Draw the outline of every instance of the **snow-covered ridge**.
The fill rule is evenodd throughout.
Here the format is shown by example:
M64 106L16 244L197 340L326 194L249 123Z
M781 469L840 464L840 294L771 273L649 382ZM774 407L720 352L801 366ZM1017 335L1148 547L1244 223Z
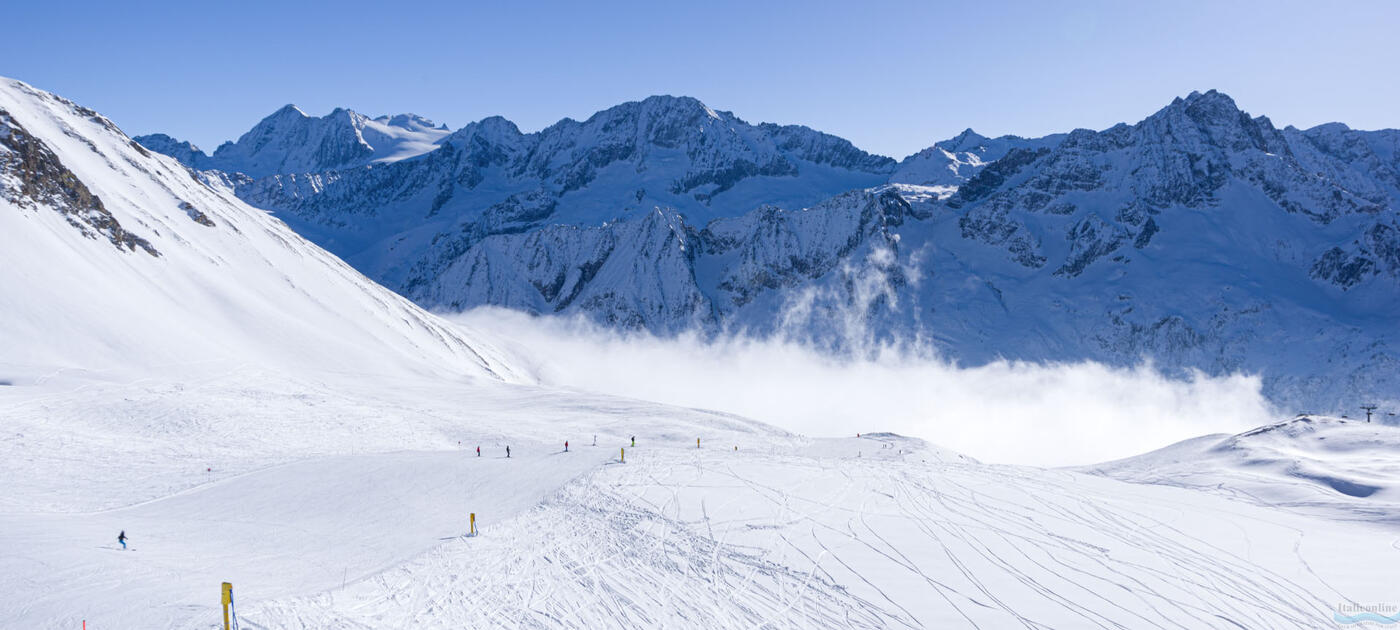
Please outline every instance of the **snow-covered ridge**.
M1013 149L1032 149L1053 147L1063 140L1066 134L1057 134L1031 139L1010 135L993 138L982 136L969 128L953 138L935 144L902 160L889 180L894 183L934 186L960 186L974 176L985 166L1000 159Z
M141 135L135 139L150 149L171 155L192 168L244 173L254 177L282 173L312 172L408 159L436 149L439 142L451 132L444 126L436 126L428 119L412 114L403 114L371 118L348 109L338 108L323 117L314 117L289 104L265 118L236 141L227 142L217 148L211 157L187 142L176 140L164 134Z
M226 190L206 185L176 161L147 151L99 114L15 80L0 79L0 221L0 312L6 313L2 373L16 383L62 368L156 371L180 364L251 364L271 371L311 369L372 374L419 373L493 379L524 378L502 354L377 285L265 213L243 203Z

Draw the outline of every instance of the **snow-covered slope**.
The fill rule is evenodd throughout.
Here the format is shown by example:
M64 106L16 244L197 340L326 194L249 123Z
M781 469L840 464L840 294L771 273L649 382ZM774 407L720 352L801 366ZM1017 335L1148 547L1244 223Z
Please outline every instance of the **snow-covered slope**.
M791 451L755 452L670 447L638 449L626 465L607 466L569 486L520 518L484 529L480 537L456 539L381 576L313 597L279 599L246 610L245 619L287 628L376 628L409 626L498 627L1071 628L1334 628L1337 601L1389 601L1388 565L1400 557L1391 532L1351 523L1329 523L1187 490L1126 484L1082 474L939 460L906 439L884 436L870 439L822 440Z
M21 384L59 369L161 371L197 364L218 363L288 371L311 369L377 374L429 373L464 378L523 378L500 353L379 286L287 228L280 221L203 182L174 160L145 150L99 114L14 80L0 80L0 310L6 317L0 336L0 378Z
M1302 416L1231 436L1210 435L1178 443L1144 455L1084 468L1083 471L1131 482L1184 487L1339 520L1375 521L1400 526L1400 427L1375 422L1316 416Z
M80 514L0 514L0 586L12 595L0 604L0 622L26 627L216 627L219 582L232 581L241 625L268 628L503 627L998 627L1012 623L1048 628L1170 626L1186 628L1312 628L1333 624L1336 602L1386 601L1395 559L1394 531L1372 523L1335 521L1187 489L1130 483L1075 472L985 465L894 435L812 441L748 431L720 416L647 416L647 408L599 400L507 394L533 408L502 423L529 434L546 428L575 440L568 454L557 444L494 437L460 426L465 449L325 456L227 477L152 502ZM487 398L420 398L413 412L462 405L469 414L487 411L499 401ZM602 429L597 448L587 437L601 425L626 430L641 411L636 448L619 431ZM80 472L69 485L71 494L91 493L101 479ZM110 538L125 529L133 550L123 553ZM477 514L478 536L466 537L468 513ZM681 430L705 430L701 449ZM316 406L283 400L287 412ZM200 399L212 390L201 386L183 397ZM482 459L469 453L476 443L486 444ZM129 489L113 484L111 496L128 496Z

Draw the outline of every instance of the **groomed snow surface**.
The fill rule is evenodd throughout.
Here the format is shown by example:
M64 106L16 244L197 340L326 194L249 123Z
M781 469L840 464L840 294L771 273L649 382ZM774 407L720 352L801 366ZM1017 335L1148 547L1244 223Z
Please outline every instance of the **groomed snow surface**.
M1359 509L1346 519L1171 485L1130 483L1076 471L986 465L907 438L879 433L840 439L805 439L728 416L529 386L335 381L279 382L241 374L184 382L111 383L81 373L0 388L0 411L8 421L0 452L7 489L0 522L0 626L24 628L211 628L219 626L219 583L232 581L243 628L578 627L1329 627L1338 602L1393 601L1398 531ZM1394 453L1400 428L1370 426ZM1324 431L1347 435L1357 423L1329 420ZM477 513L479 536L465 537L469 512ZM114 538L123 529L132 550L121 551Z

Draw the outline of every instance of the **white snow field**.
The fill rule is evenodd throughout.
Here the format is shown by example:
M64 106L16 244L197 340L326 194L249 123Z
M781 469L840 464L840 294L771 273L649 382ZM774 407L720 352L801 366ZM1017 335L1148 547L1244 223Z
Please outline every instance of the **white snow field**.
M1086 471L1132 482L1172 485L1227 495L1256 503L1339 519L1382 522L1400 527L1400 428L1379 422L1318 416L1299 416L1231 436L1209 435L1187 440L1144 455L1082 468Z
M0 453L6 488L0 511L0 589L11 595L0 601L0 628L76 627L86 620L89 628L212 628L218 620L218 584L234 582L241 610L263 600L319 593L361 580L414 558L465 532L471 511L485 530L532 508L570 481L619 457L618 448L634 427L642 441L695 439L753 442L756 434L777 445L792 440L754 423L715 414L517 385L371 381L362 393L347 379L329 384L271 380L259 374L237 374L186 382L141 381L122 384L66 376L31 385L0 388L0 414L6 421ZM133 550L121 552L114 536L124 529Z
M1394 602L1400 531L1393 517L1396 428L1318 421L1313 432L1266 428L1234 452L1268 454L1213 457L1196 469L1155 464L1151 455L1113 466L1138 473L1130 482L1081 471L990 465L889 433L813 440L730 415L540 386L510 343L449 325L376 285L224 190L206 186L173 160L142 151L104 117L15 81L0 80L0 571L0 628L220 628L219 583L232 581L242 628L694 627L1330 628L1339 602ZM1300 509L1279 483L1354 490L1322 509ZM1246 496L1227 489L1255 469ZM474 511L480 535L463 537ZM856 422L878 431L880 417Z

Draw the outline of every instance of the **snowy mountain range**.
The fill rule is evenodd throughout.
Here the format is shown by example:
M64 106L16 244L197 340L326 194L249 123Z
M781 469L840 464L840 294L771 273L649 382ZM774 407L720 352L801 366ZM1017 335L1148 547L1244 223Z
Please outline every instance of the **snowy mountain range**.
M451 132L444 126L435 126L430 120L411 114L371 118L346 109L338 109L324 117L311 117L292 105L287 105L265 119L235 142L227 142L216 149L212 156L187 142L182 142L163 134L144 136L138 140L148 148L175 157L191 167L241 173L256 177L280 173L318 171L395 161L423 154L437 148L437 143Z
M857 437L807 437L727 414L539 385L507 342L443 320L374 282L225 187L249 176L190 169L133 141L101 114L20 82L0 78L0 412L5 421L0 447L1 627L214 627L227 616L255 628L515 627L1184 627L1315 627L1366 620L1347 603L1388 601L1393 585L1398 429L1335 418L1302 417L1231 436L1206 436L1135 458L1074 470L991 464L881 429L878 413L850 418ZM619 220L533 223L532 216L580 211L548 185L474 225L481 236L441 259L444 278L499 287L492 300L522 296L521 279L563 278L520 307L581 312L629 326L722 326L780 314L784 325L850 343L901 326L942 326L1005 305L1003 320L964 323L970 334L1008 335L1028 349L1038 326L1077 324L1074 311L1028 315L1037 299L1089 300L1106 285L1145 304L1175 303L1156 291L1327 256L1327 240L1387 215L1360 202L1372 171L1271 170L1254 148L1228 151L1226 182L1256 206L1235 206L1219 186L1107 226L1097 236L1137 230L1074 272L1057 273L1074 245L1035 241L1062 225L1040 220L1045 208L1074 203L1068 222L1109 205L1088 194L1037 202L1034 173L1050 171L1075 134L983 161L981 144L946 153L957 184L882 183L836 194L796 210L772 204L693 227L677 208L641 210ZM671 170L713 180L690 190L710 195L710 208L770 178L800 196L848 177L889 177L894 163L851 152L827 136L789 144L782 129L734 125L743 145L798 174L725 176L683 151ZM1373 241L1357 241L1343 256L1376 257L1350 284L1322 271L1267 285L1240 280L1225 299L1275 299L1250 325L1267 335L1271 326L1316 322L1318 338L1336 342L1344 323L1372 335L1353 296L1381 296L1388 272ZM1202 225L1239 239L1239 225L1299 232L1307 250L1234 268L1240 250L1200 260L1170 252L1201 240ZM1111 198L1145 177L1153 152L1127 142L1115 154L1080 153L1111 185L1091 189ZM1291 187L1278 198L1309 205L1331 179L1353 177L1331 218L1318 204L1297 212L1243 182L1260 165ZM419 146L373 144L361 165L324 173L369 173L442 158L443 148L396 160ZM1347 163L1386 162L1372 136L1333 129L1316 155L1347 154ZM261 154L250 147L224 154L270 165L351 153ZM1014 226L1003 240L977 238L983 224ZM1333 296L1305 321L1310 295ZM521 182L494 164L482 177ZM938 428L956 431L969 418L947 417ZM595 165L593 183L622 176ZM1208 150L1195 162L1226 170ZM1242 251L1275 251L1262 239Z
M494 304L539 313L579 313L611 325L668 333L691 328L786 334L836 348L854 348L871 341L919 340L960 361L975 363L1001 358L1047 361L1091 359L1122 365L1148 359L1170 372L1259 372L1274 401L1306 410L1340 409L1355 396L1396 398L1394 327L1400 269L1400 131L1355 131L1336 123L1302 131L1248 115L1224 94L1212 91L1180 98L1137 124L1034 138L986 138L970 130L898 162L861 151L844 140L803 127L751 124L690 98L652 97L526 134L504 118L491 117L451 133L419 123L410 149L375 142L367 122L379 121L342 109L318 120L286 107L210 157L165 136L141 136L140 143L175 157L253 205L274 211L301 233L425 308L451 310Z

